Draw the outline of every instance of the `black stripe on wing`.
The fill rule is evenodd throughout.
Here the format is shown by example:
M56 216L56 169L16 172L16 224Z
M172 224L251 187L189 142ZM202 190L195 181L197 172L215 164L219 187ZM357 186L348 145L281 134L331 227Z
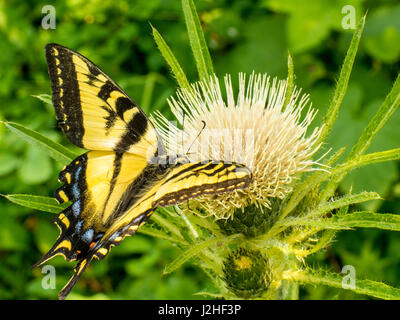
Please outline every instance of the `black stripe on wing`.
M72 60L72 53L68 50L63 50L63 48L53 44L48 44L46 47L46 57L48 68L48 72L50 77L52 90L52 99L56 114L57 119L60 120L59 124L65 134L70 141L79 147L83 147L82 140L84 134L83 117L80 99L80 95L79 86L76 73L75 66ZM73 131L69 129L73 127Z

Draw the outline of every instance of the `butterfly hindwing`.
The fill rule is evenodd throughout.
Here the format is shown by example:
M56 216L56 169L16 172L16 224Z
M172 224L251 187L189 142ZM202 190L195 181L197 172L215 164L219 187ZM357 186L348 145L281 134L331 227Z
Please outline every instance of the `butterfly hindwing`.
M140 178L147 164L146 159L130 153L117 153L106 151L91 151L80 156L59 173L59 180L65 184L55 192L56 199L61 203L71 201L71 205L61 212L55 221L61 230L60 236L51 250L38 264L42 263L56 254L63 254L67 260L79 260L87 255L99 240L112 228L118 229L124 226L119 223L117 214L130 202L130 196L127 191L133 182ZM125 226L131 221L126 221ZM131 216L130 220L136 217Z
M150 157L154 155L158 146L158 137L153 126L144 113L130 97L110 78L93 63L78 53L57 44L47 44L46 49L46 56L52 87L52 96L57 118L60 122L61 127L68 139L77 146L90 150L111 150L123 152L130 152L137 151Z
M201 195L212 194L217 194L232 191L236 189L242 189L247 187L251 179L251 171L243 165L236 163L230 163L210 161L203 161L201 162L183 164L174 168L165 179L161 187L156 194L153 200L153 206L168 206L176 204Z
M60 298L65 297L72 288L79 277L93 258L102 259L108 254L112 246L118 245L125 237L134 234L142 224L146 222L157 206L173 205L203 194L214 194L246 187L251 178L251 172L241 164L226 164L222 162L207 162L176 164L165 166L157 164L149 164L145 159L129 153L122 154L104 151L90 151L71 162L59 175L59 179L64 185L56 191L56 199L60 202L71 201L71 205L58 215L56 222L62 232L53 247L36 265L40 265L57 254L62 254L68 261L78 260L74 275L60 293Z
M127 236L133 235L142 223L147 221L154 210L152 199L169 170L166 166L162 171L158 165L148 163L146 159L134 153L120 153L108 151L90 151L78 157L62 170L59 175L59 179L63 184L55 193L55 197L60 203L71 202L69 206L60 213L56 219L56 223L60 230L60 235L53 246L34 266L38 266L57 255L62 255L69 261L77 260L78 264L75 269L75 273L60 294L60 298L65 297L72 288L83 271L93 258L102 259L108 254L112 246L118 245Z

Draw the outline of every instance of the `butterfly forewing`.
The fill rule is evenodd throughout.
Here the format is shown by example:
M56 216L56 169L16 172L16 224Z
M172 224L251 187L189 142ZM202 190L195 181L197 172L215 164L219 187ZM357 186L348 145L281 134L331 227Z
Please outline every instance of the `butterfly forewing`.
M80 147L91 150L108 150L134 152L139 151L150 158L156 153L158 145L158 137L154 128L143 112L132 99L128 97L122 89L93 63L78 53L57 44L47 44L46 49L46 57L52 86L53 100L57 118L65 134L70 141Z

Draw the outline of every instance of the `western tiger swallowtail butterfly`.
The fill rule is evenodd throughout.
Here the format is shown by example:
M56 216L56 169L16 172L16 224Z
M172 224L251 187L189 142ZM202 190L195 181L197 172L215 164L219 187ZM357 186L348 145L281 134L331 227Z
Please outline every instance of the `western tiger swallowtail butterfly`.
M251 171L242 164L217 161L188 162L187 157L169 157L163 144L155 128L137 104L109 77L93 63L79 53L58 44L48 44L45 50L52 90L52 100L61 129L69 140L74 144L89 151L76 158L59 173L59 181L64 184L54 193L59 203L72 202L69 206L58 215L55 222L60 230L60 235L51 249L33 266L38 266L57 255L63 255L67 261L78 261L72 277L59 294L59 299L64 299L69 293L93 258L102 259L108 254L112 246L119 244L126 236L133 235L141 224L145 223L157 207L174 205L200 195L222 193L246 187L251 180Z

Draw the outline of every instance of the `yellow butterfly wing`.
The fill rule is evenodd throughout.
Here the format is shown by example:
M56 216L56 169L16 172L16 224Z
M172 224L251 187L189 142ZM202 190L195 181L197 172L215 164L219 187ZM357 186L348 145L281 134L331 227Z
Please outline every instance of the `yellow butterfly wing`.
M236 163L230 163L209 161L194 163L187 163L176 167L167 175L158 191L155 195L153 201L153 206L168 206L176 204L201 195L210 194L215 194L229 192L233 190L246 188L251 180L251 172L246 166Z
M111 150L125 152L139 152L151 158L157 152L157 148L160 147L157 133L151 123L143 112L131 98L111 79L92 62L78 53L72 50L57 44L47 44L46 49L46 57L52 89L52 98L57 118L63 131L68 139L77 146L90 150Z
M57 255L62 255L69 261L79 260L75 274L60 294L60 298L64 298L70 291L85 268L80 267L86 265L94 258L101 259L107 254L111 245L116 245L119 241L116 236L112 237L110 230L119 231L123 236L133 234L135 230L129 228L128 224L134 220L137 225L144 216L138 211L130 211L127 219L120 219L130 207L130 203L136 199L134 195L142 189L143 175L146 170L147 162L144 158L130 153L117 153L110 151L91 151L80 156L68 165L65 169L60 172L59 181L65 184L55 192L55 197L60 203L71 202L70 206L63 210L58 216L55 221L60 230L60 235L53 246L34 266L38 266Z
M59 179L64 185L56 191L55 196L60 203L71 201L71 205L58 215L56 223L61 232L53 247L35 265L40 265L56 255L62 255L69 261L78 260L74 275L59 294L60 299L64 299L68 294L93 258L102 259L108 254L112 246L119 244L124 237L134 234L141 224L145 223L157 206L172 205L203 194L212 194L230 191L247 186L251 178L251 173L244 165L209 161L202 163L175 163L164 165L153 161L165 154L165 150L153 126L141 109L110 78L88 59L69 49L56 44L48 44L46 48L46 55L53 94L53 104L62 129L69 140L78 146L92 150L80 156L60 172Z
M68 261L79 260L75 275L60 294L60 299L66 296L93 257L98 258L104 257L110 246L116 244L110 230L122 230L127 234L132 233L132 229L128 231L127 224L132 222L140 212L130 210L130 215L122 221L119 217L124 215L134 198L134 194L141 191L145 170L149 162L165 151L152 124L133 100L126 95L122 89L94 64L86 58L70 49L56 44L47 44L46 49L46 57L52 89L52 98L57 118L63 131L68 139L77 146L94 151L83 154L68 165L59 175L59 180L65 184L55 192L55 197L61 203L71 201L71 205L57 216L56 223L62 232L51 249L34 266L38 266L56 255L63 255Z

